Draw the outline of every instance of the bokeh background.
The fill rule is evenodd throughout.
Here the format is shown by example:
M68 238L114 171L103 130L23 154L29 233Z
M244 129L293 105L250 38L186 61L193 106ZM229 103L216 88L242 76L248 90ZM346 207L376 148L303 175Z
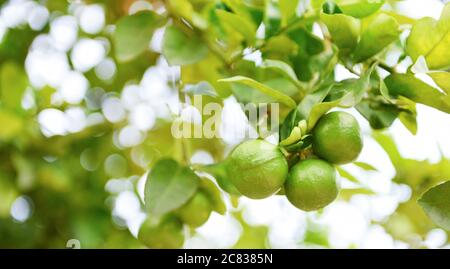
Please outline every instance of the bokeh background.
M129 63L119 64L114 56L111 36L116 18L145 9L158 9L149 1L74 1L52 0L43 1L12 0L0 2L0 89L2 104L0 108L0 248L64 248L69 240L77 239L83 248L143 248L136 238L140 226L147 216L143 206L143 190L149 166L165 153L172 143L166 122L179 112L179 99L176 82L180 74L179 68L169 66L160 54L163 28L156 31L149 45L150 52ZM367 122L354 110L364 132L365 146L359 160L370 164L377 170L366 170L351 164L343 167L366 187L362 191L345 177L340 178L343 189L340 199L319 212L305 213L295 208L281 195L262 200L240 199L237 205L226 202L230 212L224 215L213 213L207 223L190 234L183 247L190 248L269 247L278 248L450 248L448 233L434 226L415 203L410 186L450 179L450 115L418 104L418 133L414 136L398 121L388 131L374 134ZM212 163L218 155L224 155L242 140L234 135L229 127L221 130L223 140L197 146L191 159L192 163ZM427 16L438 18L446 1L428 0L392 1L391 7L401 14L416 18ZM248 124L235 98L225 99L222 120L224 124ZM196 121L200 115L193 107L181 111L187 120ZM336 80L342 80L354 76L339 65L336 70ZM248 60L259 62L259 54L247 55ZM221 149L216 151L216 143L220 143Z

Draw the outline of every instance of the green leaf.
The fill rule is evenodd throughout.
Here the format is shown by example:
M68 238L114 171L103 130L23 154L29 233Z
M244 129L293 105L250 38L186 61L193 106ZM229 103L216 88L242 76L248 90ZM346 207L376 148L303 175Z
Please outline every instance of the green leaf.
M386 85L384 81L385 80L380 79L380 89L379 87L380 93L386 100L387 101L391 103L395 103L395 100L391 98L391 96L389 94L389 90Z
M264 19L265 31L265 39L269 38L278 34L281 28L281 13L279 7L278 2L265 0L265 10L264 15L265 15Z
M340 176L345 178L349 180L354 183L358 183L359 185L360 181L357 178L342 168L343 167L336 166L336 168Z
M413 114L409 113L401 112L398 117L402 123L408 130L412 135L416 135L417 133L418 128L417 124L416 113Z
M366 188L354 188L350 189L344 189L340 190L339 195L340 198L346 201L348 201L355 195L373 195L375 194L373 191Z
M407 98L403 97L400 96L396 101L396 105L402 110L399 115L399 118L403 125L414 135L416 135L417 131L417 119L416 103L411 100Z
M222 10L216 10L216 14L220 19L223 24L231 28L235 31L241 34L245 40L247 40L249 44L254 44L256 37L256 27L251 20L246 17L236 14Z
M363 162L353 162L353 164L367 171L377 171L377 169L373 166L367 163Z
M395 142L391 136L384 134L380 132L374 132L372 136L384 150L388 155L392 163L395 167L399 165L399 164L403 159L397 147Z
M206 57L208 53L208 49L206 45L195 35L189 36L174 26L170 26L166 28L165 33L163 38L162 53L165 57L170 65L184 65L193 64L201 60Z
M311 112L313 106L323 101L330 91L331 86L327 86L329 87L324 87L316 91L305 96L297 107L290 112L283 122L280 128L279 135L279 140L282 141L289 137L294 127L296 127L300 121L308 119Z
M155 13L150 11L142 11L135 14L121 18L117 23L115 32L113 36L116 57L119 61L124 62L132 60L149 48L149 44L156 28L162 26L164 19Z
M241 195L234 185L228 180L227 173L227 167L226 160L225 162L221 162L208 165L199 167L198 169L207 173L213 176L220 187L222 189L226 192L232 195L239 196Z
M332 86L330 92L330 100L325 102L315 104L311 109L308 119L308 129L312 130L320 117L331 109L338 106L347 108L352 107L359 103L362 99L364 95L370 88L370 77L374 69L375 65L372 65L368 71L362 76L358 79L350 79L342 81Z
M400 34L399 25L396 20L392 17L388 15L384 14L380 14L373 18L370 22L364 32L362 33L361 38L355 50L354 54L354 58L356 62L361 62L366 60L375 55L381 51L387 46L398 38L399 34Z
M223 198L221 192L211 180L203 178L200 182L200 187L205 193L208 197L211 203L213 210L222 215L226 214L226 206L223 200Z
M308 119L314 107L315 106L323 101L327 96L331 90L333 86L326 86L309 94L300 102L297 109L302 119ZM294 123L297 125L298 122Z
M258 82L250 78L242 76L237 76L233 77L219 80L219 82L240 83L251 87L273 98L279 102L293 109L296 105L295 101L290 97L268 86Z
M338 6L341 11L345 14L358 18L361 18L366 17L374 13L379 10L384 3L384 0L334 0L334 1Z
M429 17L422 18L415 23L407 40L406 45L406 51L413 60L414 62L421 56L425 57L427 64L430 69L438 69L450 66L450 50L448 49L450 42L450 4L447 4L444 8L439 20L437 21Z
M450 231L450 181L447 181L430 189L420 198L418 202L422 207L426 213L434 223L445 229Z
M370 124L373 129L382 129L390 127L395 120L398 116L400 112L398 108L395 105L391 104L377 103L373 103L369 101L362 101L355 107L361 115L368 120Z
M342 55L346 55L353 51L356 46L358 42L360 33L361 25L359 20L347 15L341 14L334 14L330 15L323 13L320 17L327 27L333 41L338 47Z
M192 4L189 0L168 0L167 3L169 7L171 12L180 17L181 17L186 20L193 25L203 30L207 28L208 24L208 22L204 19L197 13L196 13Z
M161 215L178 208L191 198L197 189L200 179L190 168L181 166L175 161L171 159L164 159L157 162L150 172L145 185L145 204L148 211L153 214Z
M191 87L185 87L187 88L183 91L186 93L194 95L204 95L213 97L217 97L218 96L212 85L209 82L203 81L195 85L189 86Z
M312 8L317 12L321 11L323 6L326 1L327 0L311 0L310 3Z
M286 26L289 22L296 14L297 7L299 3L299 0L279 0L279 6L281 14L281 23L282 27Z
M272 69L278 71L279 73L283 75L291 81L298 88L303 90L303 86L300 81L299 81L295 72L290 65L282 61L277 60L273 60L267 59L266 61L265 59L261 65L261 68Z
M341 103L341 99L340 99L333 101L329 102L325 102L317 104L311 109L311 112L308 121L308 130L312 130L316 124L323 114L327 113L328 111L337 106Z
M242 212L235 212L234 215L241 225L242 229L242 232L238 241L233 247L235 249L263 249L268 248L267 243L268 234L269 230L267 226L261 225L256 226L250 225L244 220L242 216Z
M416 21L416 19L411 18L407 16L399 14L393 11L387 11L383 10L379 12L382 13L383 13L392 17L396 19L397 22L401 25L411 25L415 23Z
M305 27L303 27L289 31L288 35L298 46L296 55L291 55L290 58L294 70L301 81L309 81L314 80L319 81L323 80L332 73L338 60L338 47L328 40L322 40L316 36Z
M428 73L428 74L440 88L448 94L450 94L450 74L449 72L439 71L435 71L437 72L432 72Z
M237 83L233 83L231 86L232 92L239 102L245 104L249 103L260 104L268 104L278 102L277 100L257 90L252 87L242 84ZM266 81L262 81L261 83L286 95L292 97L298 95L298 89L288 79L282 78L277 78Z
M24 71L20 66L13 62L6 62L1 65L0 76L0 101L6 108L15 109L21 108L21 104L24 93L28 85L28 81L27 76Z
M398 99L394 99L390 96L389 91L384 81L385 80L380 80L380 90L379 88L381 94L388 103L393 104L397 107L398 111L398 117L404 126L414 135L417 133L417 122L416 118L417 116L416 107L416 103L409 99L399 95ZM386 121L388 115L384 115L385 120L379 121L373 121L380 123L380 122L389 123ZM364 112L358 109L360 113L364 116ZM385 128L391 125L387 125L385 124ZM387 106L387 104L383 104L383 106ZM379 115L377 115L377 119L379 119Z
M392 74L384 80L386 85L389 90L390 95L397 96L403 96L415 102L430 106L450 114L450 102L448 102L448 96L442 93L438 90L418 79L414 75L410 74Z

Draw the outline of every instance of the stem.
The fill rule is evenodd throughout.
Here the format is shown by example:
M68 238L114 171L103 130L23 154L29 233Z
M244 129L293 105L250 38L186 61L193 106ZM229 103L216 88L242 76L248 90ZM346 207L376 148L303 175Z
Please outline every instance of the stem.
M354 74L359 77L362 75L357 72L353 70L353 67L346 65L343 66L350 72Z
M393 73L397 73L396 69L394 68L396 67L391 67L386 64L382 62L379 62L378 65L379 67L392 74Z

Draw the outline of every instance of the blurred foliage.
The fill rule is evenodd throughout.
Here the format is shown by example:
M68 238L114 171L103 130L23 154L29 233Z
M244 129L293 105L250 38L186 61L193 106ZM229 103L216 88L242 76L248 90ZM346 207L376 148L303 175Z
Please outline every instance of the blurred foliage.
M450 113L449 74L450 4L446 5L439 20L425 18L416 20L395 13L395 1L344 0L278 1L266 0L222 1L184 0L147 0L148 10L129 14L135 0L99 0L73 1L33 1L45 6L50 13L50 20L72 13L77 5L99 4L104 10L106 27L96 34L90 34L78 29L78 38L102 38L110 45L107 53L118 69L111 79L100 79L93 69L83 72L89 83L89 89L79 107L89 116L102 114L101 101L107 96L119 96L126 85L139 82L148 68L156 66L163 56L170 65L180 65L181 72L179 80L169 82L187 100L194 94L202 94L207 100L219 102L232 94L242 103L280 102L282 120L280 139L286 139L301 120L307 120L309 131L323 114L336 107L355 107L368 120L373 129L386 129L398 118L414 135L417 130L415 103L419 103ZM198 192L204 192L212 205L211 210L224 215L228 209L241 225L243 233L234 248L268 248L268 227L248 225L235 209L239 195L227 183L219 169L213 166L199 167L191 166L189 162L193 152L200 150L208 151L216 163L222 161L228 149L221 139L175 139L171 134L171 120L159 118L140 144L130 147L122 147L116 143L118 131L127 124L124 120L117 122L102 121L70 134L49 136L43 134L38 118L40 112L49 107L65 111L72 104L54 102L58 89L49 85L38 87L29 81L26 60L35 38L52 30L48 22L39 30L34 30L26 23L7 28L0 40L0 248L64 248L68 239L78 239L82 248L127 248L156 247L179 247L183 226L176 212ZM401 204L393 215L382 224L394 238L418 247L417 238L423 239L437 224L448 229L450 200L447 183L440 184L450 178L450 160L444 158L437 163L402 158L390 136L377 132L373 135L388 154L397 172L393 182L408 185L413 190L411 199ZM132 186L128 191L138 193L138 179L151 169L145 189L145 201L139 200L140 209L149 214L138 240L128 231L126 221L114 214L114 206L120 191L112 191L105 187L111 178ZM407 57L415 62L423 58L428 65L428 73L440 89L417 79L410 66L405 74L395 68ZM302 245L329 247L326 230L313 223L309 223ZM12 217L11 208L19 196L24 197L30 206L31 216L23 222ZM334 81L335 67L338 63L360 78ZM342 190L341 199L348 200L355 194L374 195L366 186ZM161 50L154 50L149 44L157 30L165 27ZM402 54L394 65L386 65L385 60L390 49L400 50ZM145 234L156 232L160 235L170 237L168 246L154 240ZM359 180L340 167L340 175L358 184ZM246 57L260 52L262 63L257 65ZM406 42L400 38L407 27L412 29ZM360 168L370 171L375 170L370 164L356 163ZM215 177L223 191L213 184L208 173ZM32 105L24 105L26 98L32 98ZM1 9L5 8L9 1L0 1ZM316 35L317 27L323 32L323 38ZM387 77L381 76L381 71L390 73Z
M439 210L448 211L449 205L447 201L448 197L445 193L441 194L436 188L429 190L431 188L442 183L450 177L450 160L445 158L436 163L432 163L426 160L420 161L402 157L395 144L392 138L382 133L375 133L374 137L387 153L396 170L396 174L392 181L401 184L406 184L411 188L412 192L411 198L406 202L400 204L396 211L384 224L389 232L396 238L408 242L417 247L418 242L418 238L424 238L428 232L436 226L426 214L439 214ZM439 202L436 208L431 208L434 206L433 199L437 199ZM444 221L448 217L448 213L443 212L447 215L440 218ZM440 221L438 221L443 228L448 228ZM416 202L423 196L421 204ZM427 203L428 200L432 203Z

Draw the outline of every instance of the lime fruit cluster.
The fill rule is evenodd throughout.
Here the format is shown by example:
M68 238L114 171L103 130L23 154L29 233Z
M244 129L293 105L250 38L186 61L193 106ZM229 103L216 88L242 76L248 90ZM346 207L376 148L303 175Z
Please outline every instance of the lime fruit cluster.
M312 137L312 150L314 155L300 161L290 167L285 155L279 147L263 140L254 140L243 142L234 149L226 160L227 175L230 183L235 187L240 194L253 199L262 199L283 191L289 201L298 208L305 211L311 211L321 209L335 200L339 192L336 169L333 165L349 163L355 160L361 152L363 145L359 125L353 116L345 112L331 112L321 117L317 124L311 133Z

